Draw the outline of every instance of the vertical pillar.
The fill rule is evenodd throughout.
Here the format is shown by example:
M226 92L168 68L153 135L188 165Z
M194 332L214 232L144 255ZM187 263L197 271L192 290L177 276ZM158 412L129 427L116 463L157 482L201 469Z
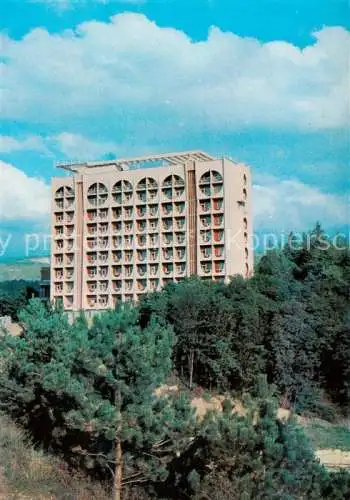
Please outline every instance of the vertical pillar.
M188 249L189 275L197 275L197 206L196 185L195 164L194 162L188 166L187 171L187 186L188 208Z

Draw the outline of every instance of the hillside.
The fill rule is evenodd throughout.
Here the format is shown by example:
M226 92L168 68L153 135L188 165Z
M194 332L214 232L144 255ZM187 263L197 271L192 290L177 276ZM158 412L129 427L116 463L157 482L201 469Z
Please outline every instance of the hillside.
M0 262L0 281L17 280L36 281L40 279L40 270L42 266L48 264L49 260L48 258L40 258L36 259L25 259L17 260L6 262Z

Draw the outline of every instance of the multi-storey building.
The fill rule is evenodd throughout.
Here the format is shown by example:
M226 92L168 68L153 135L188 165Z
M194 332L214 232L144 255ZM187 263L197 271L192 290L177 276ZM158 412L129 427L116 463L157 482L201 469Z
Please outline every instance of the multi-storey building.
M70 176L53 178L52 220L51 301L62 302L65 309L74 311L112 308L121 301L134 301L146 292L158 290L171 281L179 281L191 275L226 282L235 274L248 276L253 270L253 252L249 243L252 232L251 193L251 180L249 168L242 164L237 164L228 159L217 159L200 151L196 151L92 163L58 165L70 172Z

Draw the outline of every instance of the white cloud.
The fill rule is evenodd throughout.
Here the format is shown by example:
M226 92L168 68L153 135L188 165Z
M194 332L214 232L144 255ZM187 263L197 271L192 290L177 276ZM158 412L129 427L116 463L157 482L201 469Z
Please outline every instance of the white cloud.
M50 209L50 188L43 180L28 176L22 171L10 164L0 161L0 218L3 222L20 219L40 219L48 216Z
M111 153L116 157L119 149L117 145L111 142L100 142L91 140L81 135L67 132L63 132L48 139L48 141L60 151L68 158L75 161L80 161L95 160L106 154Z
M15 138L10 136L0 135L0 153L4 153L6 154L14 152L27 150L28 151L39 151L46 152L46 147L43 138L39 136L33 135L27 136L23 138Z
M349 197L325 193L317 188L292 179L282 180L272 176L257 176L256 183L253 187L254 224L256 229L266 229L281 230L288 232L292 230L299 231L310 229L319 220L325 228L341 224L348 224L350 217Z
M52 34L41 28L34 29L19 41L2 36L2 114L5 118L29 120L72 128L70 122L93 121L96 127L113 130L122 129L132 131L137 127L155 135L166 130L176 134L179 127L183 130L237 130L245 126L262 126L313 129L345 127L349 121L348 90L348 55L350 48L350 34L341 27L325 28L314 34L315 43L302 50L289 43L279 41L263 43L256 39L240 37L213 27L205 41L194 42L183 32L169 28L161 28L141 15L128 13L115 16L108 23L91 21L79 25L76 29Z
M32 135L19 138L8 136L0 136L0 153L7 154L20 151L32 151L41 152L50 157L62 158L62 156L71 160L80 161L96 160L109 153L113 154L116 157L120 148L115 143L111 142L92 140L80 134L68 132L63 132L59 134L45 137Z

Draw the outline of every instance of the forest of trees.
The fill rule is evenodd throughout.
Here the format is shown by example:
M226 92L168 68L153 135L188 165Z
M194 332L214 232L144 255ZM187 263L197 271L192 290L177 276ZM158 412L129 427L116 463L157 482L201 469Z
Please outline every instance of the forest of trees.
M331 420L340 415L348 415L350 403L350 253L347 247L340 249L327 240L319 225L300 244L269 252L259 261L253 277L247 280L235 276L228 285L192 278L145 296L137 306L124 305L95 317L91 323L82 316L71 323L62 311L48 307L35 298L18 314L25 330L20 338L5 336L0 340L0 408L30 430L36 441L65 458L72 468L81 467L96 478L111 481L114 499L127 498L151 499L156 498L228 500L233 499L345 499L350 497L350 476L346 473L328 473L316 460L307 439L293 417L285 423L276 419L276 408L282 404L300 413L314 415ZM227 395L222 412L209 412L202 421L198 421L190 404L191 389L197 387ZM177 380L183 391L159 395L154 391L170 378ZM232 413L231 395L243 399L247 412L245 417Z

